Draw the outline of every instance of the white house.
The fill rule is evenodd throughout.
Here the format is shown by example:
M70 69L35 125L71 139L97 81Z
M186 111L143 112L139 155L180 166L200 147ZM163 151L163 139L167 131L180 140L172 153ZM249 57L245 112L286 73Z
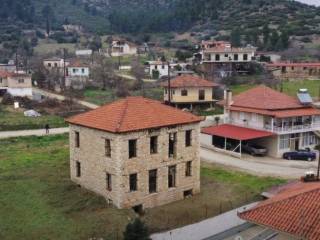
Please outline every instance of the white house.
M75 84L79 87L77 88L83 88L84 84L89 80L90 73L90 69L89 66L78 61L72 63L67 67L66 76L66 86L69 87L72 85L73 87Z
M65 59L61 58L53 57L55 58L45 59L43 60L43 64L46 69L50 70L55 69L59 69L64 68L64 66L66 67L71 63L67 60L63 60Z
M91 49L85 49L81 50L76 50L75 55L76 53L76 56L82 57L80 56L86 57L91 56L93 52Z
M149 61L147 62L148 68L148 70L151 77L159 76L158 77L160 78L166 76L168 76L169 72L169 68L168 64L165 63L160 61Z
M138 50L138 47L134 44L124 40L113 40L111 46L110 51L110 55L114 57L122 56L127 55L133 55L137 54Z
M0 91L2 94L7 93L11 94L12 96L27 97L32 97L32 85L31 76L27 74L23 73L16 73L4 71L0 71Z

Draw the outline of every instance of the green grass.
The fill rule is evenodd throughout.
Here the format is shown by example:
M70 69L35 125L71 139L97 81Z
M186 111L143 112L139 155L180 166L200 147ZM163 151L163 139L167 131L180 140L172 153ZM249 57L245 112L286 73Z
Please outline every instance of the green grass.
M75 52L76 48L76 44L68 43L62 44L56 43L53 41L48 42L47 40L40 40L38 44L34 49L34 50L36 54L45 55L50 54L54 54L58 51L60 51L64 48L68 50L68 52L73 53Z
M44 128L45 124L49 124L51 128L63 127L67 126L62 117L51 115L43 115L40 117L32 118L34 117L25 117L22 111L20 110L12 110L14 109L8 107L0 106L0 131L11 131L15 130L34 129L39 129Z
M84 100L98 105L102 105L105 104L110 103L118 99L118 98L115 93L115 89L100 90L102 89L89 88L84 91ZM163 94L163 89L159 87L154 87L156 88L151 88L145 89L145 97L157 100L162 100ZM132 96L142 96L143 94L141 90L136 90L138 91L131 91L130 94Z
M0 240L22 239L26 240L41 239L77 240L93 238L116 239L121 239L122 233L127 223L135 217L133 210L119 210L106 205L105 199L78 187L69 180L69 152L67 135L16 138L0 140ZM147 209L143 219L152 231L161 231L193 223L242 205L259 199L259 193L266 188L284 182L283 180L271 178L262 178L234 171L228 171L218 166L206 164L202 166L201 175L201 193L188 199L152 209Z
M307 88L309 91L312 97L317 98L319 97L320 80L303 80L299 81L289 81L283 82L283 92L287 94L295 97L299 89L303 88ZM234 95L236 95L252 88L253 88L258 85L252 84L241 84L239 85L232 85L231 88L232 92L233 90ZM278 86L277 89L280 90L280 86Z

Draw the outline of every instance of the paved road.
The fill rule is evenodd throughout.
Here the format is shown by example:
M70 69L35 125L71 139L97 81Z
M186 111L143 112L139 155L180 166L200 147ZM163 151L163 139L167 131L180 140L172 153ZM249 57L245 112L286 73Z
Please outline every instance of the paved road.
M215 217L207 219L198 223L190 225L184 226L184 227L161 233L151 235L152 240L200 240L205 239L217 234L245 223L246 222L237 217L238 212L252 207L256 205L257 203L250 204Z
M47 97L57 99L61 101L65 100L66 98L65 96L54 93L41 89L37 88L33 88L33 91ZM88 102L77 99L74 99L75 102L86 107L90 109L95 109L99 107L100 106L89 102Z
M219 164L238 169L257 175L265 176L284 177L282 178L295 179L302 177L307 171L312 171L316 172L317 166L317 162L291 161L280 159L276 159L268 157L253 157L248 155L244 155L241 159L237 158L210 150L203 148L201 148L200 152L201 160L206 162Z
M46 135L45 130L46 129L40 129L38 130L30 130L12 131L6 131L0 132L0 139L15 137L26 136L33 136L33 135L37 136L41 136ZM67 127L65 128L56 128L50 129L49 135L53 135L67 133L69 132L69 128Z

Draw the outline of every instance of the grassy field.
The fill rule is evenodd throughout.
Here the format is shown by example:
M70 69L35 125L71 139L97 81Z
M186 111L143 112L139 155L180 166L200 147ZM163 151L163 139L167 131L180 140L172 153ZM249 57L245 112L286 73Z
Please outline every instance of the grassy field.
M91 88L89 88L85 90L84 95L84 100L96 104L101 105L112 102L118 99L115 94L114 90L111 89L103 90ZM150 88L145 90L145 97L158 100L162 100L163 94L163 92L162 88L154 87L156 88ZM143 95L142 91L131 91L130 94L132 96L141 96Z
M69 155L67 135L58 135L56 136L14 138L0 141L0 236L0 240L18 239L31 240L35 239L86 240L90 238L121 239L122 233L127 223L135 217L133 210L118 210L107 205L104 199L78 187L69 180ZM203 165L201 172L201 194L186 200L148 210L143 218L152 231L159 231L173 228L199 221L241 205L258 199L258 194L264 189L277 184L283 183L283 180L257 177L233 171L228 171L213 165Z
M76 45L71 43L61 44L55 42L51 40L51 41L44 40L40 40L38 44L34 49L35 53L37 54L44 55L51 54L55 54L57 50L58 51L62 51L63 48L67 49L69 53L74 53L76 48Z
M287 95L295 96L299 89L303 88L307 88L309 91L312 97L316 98L320 97L319 96L320 81L314 80L305 80L303 81L298 81L284 82L283 85L283 89L284 93L289 94ZM258 85L250 84L242 84L240 85L232 85L231 88L234 94L236 95L247 90L256 86ZM278 91L280 88L280 86L278 86Z
M33 118L29 117L25 117L22 110L21 109L17 110L14 110L13 108L1 105L0 106L0 131L10 131L14 130L33 129L39 129L44 128L45 124L49 124L51 128L62 127L68 126L65 124L64 119L58 116L50 115L42 115L41 117Z

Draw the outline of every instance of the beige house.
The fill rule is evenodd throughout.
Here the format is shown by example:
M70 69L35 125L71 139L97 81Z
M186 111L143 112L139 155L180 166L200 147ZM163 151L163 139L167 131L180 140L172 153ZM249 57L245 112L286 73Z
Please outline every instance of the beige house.
M55 69L60 70L70 65L70 62L67 60L62 59L64 58L55 58L57 57L43 60L43 64L46 69L49 70L53 70Z
M114 57L116 57L128 55L133 55L137 54L138 50L138 47L134 44L124 40L113 40L111 44L110 55Z
M164 101L169 102L175 106L186 107L190 107L191 111L194 106L206 104L212 107L213 103L216 102L214 95L214 89L219 86L219 85L212 82L193 75L182 75L175 78L170 81L170 90L169 87L169 83L167 82L162 85L164 89Z
M320 78L320 63L288 63L281 62L277 63L271 63L266 65L267 69L272 72L275 77L282 80L302 80L306 79L315 80L319 80Z
M102 196L119 208L128 208L132 207L137 210L163 205L199 193L200 189L199 124L201 118L168 106L157 101L138 97L128 97L97 109L71 118L66 121L70 123L70 169L72 181Z
M12 95L12 96L16 96L25 97L25 96L30 97L32 96L32 83L31 76L27 74L21 73L17 73L2 71L0 71L0 93L5 94L3 93L8 93Z
M266 148L270 156L280 158L285 152L308 148L313 149L319 142L320 120L320 110L316 109L312 106L312 100L307 92L297 93L297 97L292 97L267 87L263 86L259 86L240 94L232 98L231 92L226 93L226 100L222 103L225 109L225 123L221 125L202 129L203 139L202 145L206 146L215 150L223 151L241 156L242 148L243 143L257 144Z

